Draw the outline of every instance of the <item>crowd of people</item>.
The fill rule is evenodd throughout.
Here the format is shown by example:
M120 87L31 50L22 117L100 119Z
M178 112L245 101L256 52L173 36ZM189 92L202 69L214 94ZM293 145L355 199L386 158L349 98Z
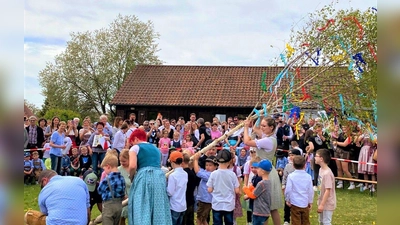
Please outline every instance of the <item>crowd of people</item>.
M24 118L25 145L24 158L24 185L40 184L42 188L39 198L40 211L29 210L24 217L28 224L41 224L44 220L49 224L87 224L91 219L91 210L95 204L101 213L103 224L137 224L181 224L190 225L195 224L208 224L212 216L213 224L235 224L245 211L247 224L263 224L271 217L274 225L280 225L282 217L285 224L309 224L309 215L315 192L318 196L318 210L321 224L331 224L333 212L336 206L335 188L342 188L344 183L340 180L335 184L335 177L344 177L376 180L376 165L361 163L349 163L346 159L372 163L377 161L377 136L352 121L343 120L339 123L324 123L318 118L310 118L307 123L279 114L262 118L258 122L228 116L227 121L219 121L217 117L208 122L192 113L188 122L181 116L178 120L165 118L159 115L153 120L146 120L140 125L135 121L137 116L133 113L127 118L116 117L112 126L108 121L107 115L102 115L93 124L90 117L84 118L81 124L79 117L63 122L57 116L49 120L32 117ZM81 194L68 199L69 203L82 202L81 206L89 212L77 218L52 211L54 198L50 194L64 178L76 177L70 184L79 184ZM357 185L362 191L376 192L375 186L361 183ZM203 153L199 150L205 147L218 138L217 144ZM351 181L348 189L355 189L357 184ZM121 202L128 198L128 205L123 207ZM279 213L280 208L284 208L283 218ZM234 128L241 123L245 125L239 129ZM346 160L333 160L332 157Z

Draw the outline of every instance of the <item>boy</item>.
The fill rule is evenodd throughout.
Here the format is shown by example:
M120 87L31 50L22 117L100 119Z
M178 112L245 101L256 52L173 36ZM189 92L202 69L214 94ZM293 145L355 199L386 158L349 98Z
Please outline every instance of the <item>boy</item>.
M305 158L300 155L293 156L292 153L292 164L296 170L288 175L287 180L286 188L284 192L286 201L286 206L290 207L289 209L292 222L290 223L293 225L310 225L309 214L310 210L312 206L314 194L311 176L305 171ZM285 221L286 219L286 209L285 211ZM297 150L291 150L294 151L299 151Z
M91 168L92 164L92 160L90 155L88 155L88 150L86 146L82 146L81 149L81 156L79 158L79 162L82 175L83 174L88 170Z
M194 225L194 203L195 205L194 191L198 183L198 178L196 177L196 173L194 172L192 163L190 163L190 154L191 154L189 150L184 150L183 152L182 150L183 156L183 161L182 165L183 169L188 175L188 179L186 193L186 201L187 209L184 216L182 225L183 224L190 225Z
M198 189L198 191L196 199L198 200L197 219L196 224L201 225L208 225L207 219L208 219L210 214L211 208L212 196L207 190L207 183L212 172L216 170L218 166L215 156L210 156L206 158L205 167L207 169L200 168L198 161L200 157L200 153L196 153L194 156L194 172L196 173L197 177L201 179Z
M117 156L107 153L101 164L101 167L107 175L100 183L98 188L98 192L101 196L103 201L102 222L104 224L111 224L118 225L120 220L122 209L122 200L125 195L125 181L118 169L118 161Z
M296 141L291 141L291 145L293 149L299 150L301 154L301 156L304 156L303 151L299 146L298 142Z
M178 151L174 151L170 153L169 159L171 166L175 171L169 175L167 183L167 193L169 197L171 212L172 221L172 225L181 225L183 220L184 215L187 208L186 201L186 192L188 180L188 175L183 169L181 165L183 161L183 154Z
M33 172L34 177L35 175L35 182L33 183L37 183L39 176L42 170L46 170L46 168L44 164L43 160L39 159L39 153L36 151L35 150L32 154L32 163L34 167Z
M288 158L286 157L285 156L283 151L277 151L276 156L276 169L280 178L281 182L282 182L283 173L284 169L288 163Z
M61 165L61 176L68 176L70 172L70 166L71 162L69 157L68 155L64 155L62 156Z
M31 156L30 152L24 152L24 184L26 185L31 184L33 176L32 171L33 173L33 164L31 160L30 161L30 156Z
M269 179L269 174L272 169L272 165L270 161L265 158L258 163L254 163L253 166L257 168L257 174L262 177L262 179L255 188L255 190L253 186L247 187L242 188L246 194L243 199L249 198L254 199L253 214L253 225L263 225L267 221L270 216L271 194L271 183Z
M250 160L249 163L252 166L249 166L251 171L249 175L250 180L247 184L245 183L244 182L244 186L251 186L256 187L258 183L262 180L262 177L258 176L257 169L257 168L252 165L255 163L257 163L261 161L260 157L257 156L253 158L255 159ZM247 215L246 214L247 218L248 225L251 225L252 223L252 218L253 214L252 214L254 203L254 199L253 199L247 198L249 199L243 199L246 200L248 204Z
M233 211L235 207L235 194L239 194L239 183L235 173L228 169L229 164L230 165L232 158L230 151L225 149L221 149L218 153L216 158L219 165L219 169L212 172L207 183L208 192L212 194L212 207L213 221L214 225L233 225Z
M79 177L81 175L80 162L79 158L80 158L78 151L79 150L75 147L71 149L72 155L70 157L70 163L71 161L70 168L70 174L71 176L75 176Z
M102 212L102 199L97 190L98 186L99 186L98 177L96 173L91 169L89 169L84 173L82 178L88 188L90 199L90 211L91 211L94 205L97 204L97 207L100 212Z
M318 184L318 199L317 203L318 207L319 219L320 224L327 225L331 225L333 213L336 207L335 180L334 176L331 170L328 166L328 164L331 160L330 153L327 149L320 149L316 151L315 159L315 163L321 166L319 172L318 181L317 186Z
M295 171L295 167L293 165L293 159L295 156L299 156L301 154L299 150L295 149L293 149L289 151L289 162L285 167L283 172L282 183L282 190L284 194L285 192L286 185L287 183L287 179L289 174ZM284 225L289 225L290 223L290 219L291 213L290 208L288 204L285 204L284 209Z

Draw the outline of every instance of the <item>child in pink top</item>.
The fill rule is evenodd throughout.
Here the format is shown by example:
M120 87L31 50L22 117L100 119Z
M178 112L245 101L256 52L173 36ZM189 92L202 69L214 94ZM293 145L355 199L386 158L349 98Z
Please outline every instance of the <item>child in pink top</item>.
M169 150L171 142L172 141L168 138L169 132L165 130L164 129L163 134L162 132L163 136L159 141L159 146L158 146L161 152L162 156L162 161L161 159L162 165L162 166L166 166L167 161L168 157Z
M191 136L192 135L188 134L185 136L185 140L182 141L182 147L183 149L187 149L191 151L193 153L194 153L193 146L193 141L191 140Z
M221 130L220 132L218 129L218 124L216 123L212 123L211 132L211 136L212 140L216 139L222 136Z

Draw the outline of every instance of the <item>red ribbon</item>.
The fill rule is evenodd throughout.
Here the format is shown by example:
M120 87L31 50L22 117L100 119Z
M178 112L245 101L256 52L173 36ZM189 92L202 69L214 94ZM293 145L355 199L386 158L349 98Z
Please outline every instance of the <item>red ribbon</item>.
M377 63L377 56L371 43L368 42L368 46L371 53L374 58L374 59Z
M346 17L342 19L346 21L349 20L353 20L356 25L359 29L359 38L362 39L364 34L364 31L362 26L359 22L356 17L352 16L353 17Z
M330 24L334 24L335 20L333 19L329 19L324 27L318 28L316 29L319 31L323 31L328 28L328 27Z

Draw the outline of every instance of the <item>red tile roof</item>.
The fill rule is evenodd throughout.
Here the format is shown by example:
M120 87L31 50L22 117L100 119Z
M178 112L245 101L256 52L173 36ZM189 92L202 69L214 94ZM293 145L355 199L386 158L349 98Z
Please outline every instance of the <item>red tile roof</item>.
M27 116L28 118L33 115L34 115L33 112L28 108L30 107L26 107L28 106L24 103L24 116Z
M283 67L240 66L184 66L162 65L138 65L126 79L110 103L116 105L136 105L159 106L185 106L230 107L253 107L260 99L262 92L260 84L263 72L267 73L266 85L268 87L283 68ZM317 67L301 67L301 76L305 76ZM285 90L289 83L289 79L283 79L281 85ZM312 82L306 86L311 87Z

